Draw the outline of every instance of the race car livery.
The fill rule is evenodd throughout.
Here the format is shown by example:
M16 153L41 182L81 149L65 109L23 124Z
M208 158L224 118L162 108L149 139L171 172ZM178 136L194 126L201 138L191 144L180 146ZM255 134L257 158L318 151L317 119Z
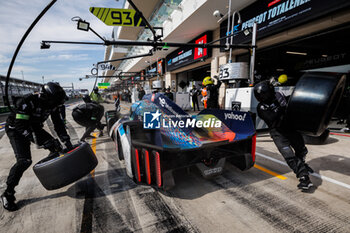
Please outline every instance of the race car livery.
M245 112L210 109L205 109L197 115L191 116L164 95L157 93L144 96L142 100L132 104L129 115L121 117L111 126L109 133L115 143L117 153L120 160L125 160L126 172L135 182L156 186L160 188L168 189L175 185L172 171L192 166L196 166L205 178L221 174L226 160L243 170L249 169L254 165L255 156L256 133L250 114Z

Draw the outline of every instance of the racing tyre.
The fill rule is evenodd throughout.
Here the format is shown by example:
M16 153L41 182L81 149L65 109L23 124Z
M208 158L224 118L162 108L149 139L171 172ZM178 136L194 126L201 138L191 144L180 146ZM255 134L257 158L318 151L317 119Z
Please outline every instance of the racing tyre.
M42 185L48 190L55 190L70 184L78 180L88 174L97 166L98 162L96 157L91 148L89 144L85 142L74 149L66 153L61 154L57 153L51 154L49 157L45 158L34 165L33 169L35 174L38 178Z
M288 121L292 123L297 130L306 134L309 134L317 136L321 135L327 127L330 121L332 116L335 112L343 93L345 85L345 75L341 75L332 73L306 73L300 78L289 100L287 111Z
M329 136L330 131L328 130L330 129L326 129L320 136L313 136L307 135L303 135L304 140L306 144L316 145L320 145L324 144L327 140Z
M251 154L252 153L245 153L235 157L229 160L234 166L238 168L242 171L244 171L250 169L254 164L253 158Z

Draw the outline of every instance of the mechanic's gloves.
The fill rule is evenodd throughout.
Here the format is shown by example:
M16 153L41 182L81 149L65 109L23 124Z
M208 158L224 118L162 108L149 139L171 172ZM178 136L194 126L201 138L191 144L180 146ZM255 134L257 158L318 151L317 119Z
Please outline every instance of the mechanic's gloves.
M74 149L72 144L70 140L69 140L64 143L67 149L70 150Z
M58 140L59 139L50 139L43 143L44 149L48 149L48 150L53 153L55 152L59 152L63 150L62 146Z
M68 150L74 149L73 148L73 146L70 140L70 139L69 135L62 135L61 134L60 139L65 145Z

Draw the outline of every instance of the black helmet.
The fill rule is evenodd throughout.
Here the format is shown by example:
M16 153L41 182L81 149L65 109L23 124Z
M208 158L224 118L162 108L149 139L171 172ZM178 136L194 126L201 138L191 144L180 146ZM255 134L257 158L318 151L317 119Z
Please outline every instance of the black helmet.
M96 93L98 93L99 90L98 87L94 87L93 91Z
M50 108L53 108L63 104L68 98L66 95L65 91L63 89L58 83L53 82L49 82L43 86L41 90L41 98L43 101L44 105Z
M270 85L268 81L262 81L255 85L254 90L254 94L256 98L259 102L266 103L271 103L275 98L275 92L274 87Z

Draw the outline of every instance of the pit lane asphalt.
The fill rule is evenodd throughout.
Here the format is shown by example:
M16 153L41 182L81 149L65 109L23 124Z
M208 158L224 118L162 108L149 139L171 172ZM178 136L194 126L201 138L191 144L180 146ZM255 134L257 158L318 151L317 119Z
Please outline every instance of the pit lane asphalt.
M350 138L332 134L325 145L308 145L309 153L306 159L316 173L329 179L321 179L316 176L310 176L316 187L309 192L302 192L296 188L298 182L289 168L283 165L283 160L267 134L260 134L257 139L257 154L256 165L287 178L283 180L260 169L254 168L243 172L228 163L223 174L211 180L204 180L195 169L177 172L175 176L176 187L168 191L160 191L150 187L134 184L126 175L123 164L118 161L115 155L114 143L106 135L96 139L96 154L99 160L94 179L90 175L73 184L55 191L47 191L42 187L31 168L26 171L17 189L17 198L20 210L10 213L0 208L0 232L154 232L350 232L350 189L339 184L350 184ZM15 159L7 137L5 134L0 140L0 191L4 191L7 174ZM79 126L72 120L70 112L74 105L67 108L68 129L73 141L77 141L84 131L83 127ZM40 150L32 146L33 165L48 154L46 150ZM123 102L121 112L127 112L128 106ZM48 131L52 131L52 124L49 120L46 127ZM106 104L105 109L111 109L114 105Z

